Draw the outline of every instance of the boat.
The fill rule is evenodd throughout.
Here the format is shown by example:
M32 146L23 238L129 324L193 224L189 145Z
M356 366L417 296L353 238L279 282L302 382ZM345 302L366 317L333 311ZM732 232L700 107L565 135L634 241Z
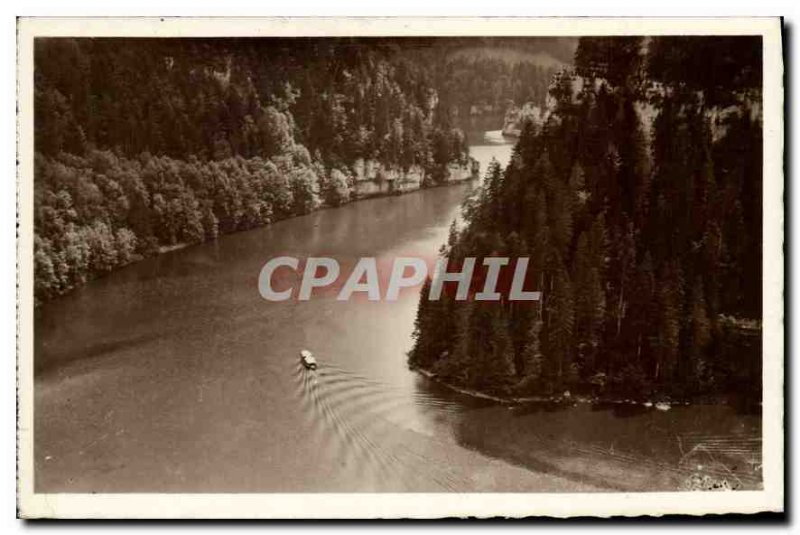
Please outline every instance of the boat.
M315 358L311 352L305 349L300 351L300 355L301 361L304 367L311 370L315 370L317 367L317 362Z

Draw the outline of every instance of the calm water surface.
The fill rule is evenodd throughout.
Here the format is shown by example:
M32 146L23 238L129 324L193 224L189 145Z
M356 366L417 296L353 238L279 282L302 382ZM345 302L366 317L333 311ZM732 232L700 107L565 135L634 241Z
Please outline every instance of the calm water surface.
M433 257L446 239L448 228L474 183L349 204L170 253L129 266L49 304L37 313L35 328L35 458L37 492L224 491L519 491L594 490L610 488L604 479L583 477L579 466L564 467L555 460L539 467L484 438L502 420L531 429L544 421L537 415L476 402L452 393L409 371L406 365L419 289L405 290L398 302L338 301L324 293L309 301L266 302L257 291L257 278L263 263L278 255L335 257L347 272L360 256L377 256L380 264L401 256ZM472 133L471 152L484 170L493 156L505 165L512 147L498 132ZM724 413L731 426L718 432L738 434L750 441L758 430L755 423ZM311 373L299 366L298 351L308 347L320 361L319 371ZM507 437L529 451L537 441L528 434ZM585 410L579 427L591 426L599 417ZM655 426L672 425L653 411L647 416ZM553 444L541 442L542 460ZM664 453L635 453L645 457Z

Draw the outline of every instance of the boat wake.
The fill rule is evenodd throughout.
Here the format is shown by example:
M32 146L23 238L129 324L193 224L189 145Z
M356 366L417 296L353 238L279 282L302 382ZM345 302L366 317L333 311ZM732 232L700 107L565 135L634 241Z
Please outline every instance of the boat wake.
M420 408L442 417L451 416L459 410L455 405L421 394L409 395L408 391L326 364L319 364L317 370L309 370L299 364L294 373L298 396L302 398L304 414L308 415L306 424L325 444L326 460L348 470L357 470L359 479L373 481L375 489L396 491L425 489L454 491L469 488L469 482L456 476L446 463L435 461L425 450L433 444L441 449L442 443L436 437L419 432Z

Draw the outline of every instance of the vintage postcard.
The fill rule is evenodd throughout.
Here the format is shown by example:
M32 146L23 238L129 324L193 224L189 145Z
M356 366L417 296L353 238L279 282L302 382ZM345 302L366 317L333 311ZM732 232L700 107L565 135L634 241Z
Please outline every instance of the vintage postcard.
M782 20L775 18L633 19L425 18L153 18L21 19L18 23L18 507L24 518L383 518L624 516L779 511L784 509L783 98Z

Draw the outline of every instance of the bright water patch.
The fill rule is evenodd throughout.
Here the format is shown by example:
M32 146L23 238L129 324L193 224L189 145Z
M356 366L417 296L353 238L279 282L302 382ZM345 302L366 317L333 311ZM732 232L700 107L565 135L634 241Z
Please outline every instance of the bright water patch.
M489 143L502 145L509 144L514 144L516 141L516 139L512 137L504 136L501 130L494 130L492 131L488 131L484 133L484 140Z

